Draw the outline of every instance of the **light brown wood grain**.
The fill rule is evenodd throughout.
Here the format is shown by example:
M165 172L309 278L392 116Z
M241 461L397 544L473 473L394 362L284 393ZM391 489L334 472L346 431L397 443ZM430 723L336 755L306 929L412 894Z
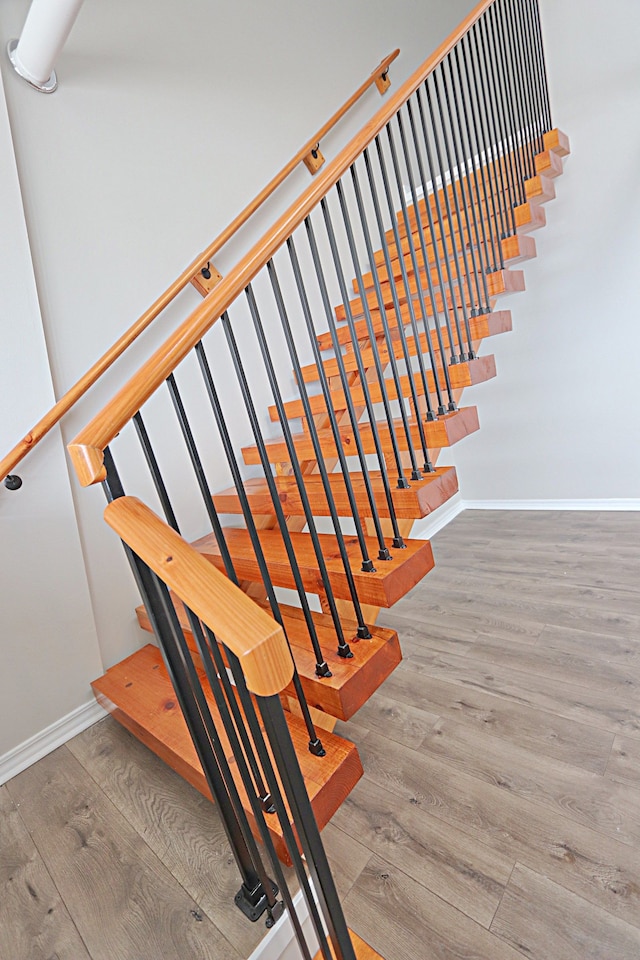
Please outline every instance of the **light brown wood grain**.
M293 664L282 629L238 588L206 562L193 548L137 498L122 497L109 504L105 510L105 520L120 537L239 658L249 689L258 695L269 696L284 690L293 676Z
M351 930L349 931L356 958L356 960L384 960L384 958L379 954L355 933ZM320 951L315 955L314 960L323 960L322 951ZM336 956L330 943L329 946L332 957Z

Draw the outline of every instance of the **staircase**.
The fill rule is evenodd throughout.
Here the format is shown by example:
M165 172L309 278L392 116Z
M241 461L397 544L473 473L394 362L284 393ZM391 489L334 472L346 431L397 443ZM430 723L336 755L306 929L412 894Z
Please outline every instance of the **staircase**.
M301 607L280 604L283 622L308 704L327 716L320 719L325 757L314 757L307 749L307 735L301 718L289 712L288 721L319 827L324 826L363 773L355 746L328 731L328 718L349 720L385 680L402 658L396 632L376 626L369 614L370 638L358 639L358 623L346 613L350 592L335 535L317 534L335 599L342 602L341 622L352 656L340 657L334 622L328 613L311 613L331 675L319 678ZM97 698L117 719L195 787L208 795L208 788L157 648L147 645L93 683ZM556 130L545 136L545 150L536 156L536 168L544 171L525 183L528 200L514 210L519 233L502 241L505 268L487 275L492 311L469 319L474 358L448 367L456 404L465 389L497 375L492 355L478 356L483 340L511 330L511 312L495 309L500 295L524 289L523 271L512 267L536 255L530 232L545 223L541 204L554 197L552 178L562 173L562 158L568 154L567 138ZM442 506L458 489L454 467L436 468L401 489L392 489L393 507L404 538L404 549L392 550L388 560L375 561L375 570L362 571L357 536L347 537L345 543L358 598L370 608L390 608L428 574L434 563L429 541L408 539L412 525ZM350 379L350 399L362 417L365 411L364 393L356 355L358 349L373 403L381 403L383 387L375 381L374 345L363 315L363 295L368 297L379 360L388 366L391 352L385 342L374 287L376 277L385 294L385 305L392 308L394 300L381 253L376 253L376 270L362 277L361 297L335 307L339 345L344 349L342 361ZM267 460L276 466L275 487L285 513L305 592L325 597L325 586L306 524L301 494L291 468L288 445L283 438L265 442ZM355 444L354 430L347 422L347 403L329 333L317 337L324 375L330 383L329 398L318 392L309 398L325 463L332 467L338 459L335 436L324 427L328 414L327 399L340 424L340 436L346 449ZM252 514L261 518L260 545L274 585L295 590L295 580L266 478L250 478L243 487ZM441 449L457 443L480 428L476 406L466 406L422 424L433 465ZM308 428L291 435L313 518L330 516L327 493L320 477ZM238 578L251 585L263 583L259 564L248 530L234 526L222 530ZM213 495L214 506L220 515L242 516L242 501L234 485ZM212 532L193 542L193 547L224 573L223 550ZM361 518L370 528L372 510L361 471L349 474ZM402 361L405 346L411 357L428 353L427 339L407 336L404 345L397 332L392 341L394 357ZM338 515L349 516L350 507L342 474L329 473L329 482ZM388 524L389 512L379 471L368 474L379 517ZM408 438L395 423L402 455L420 447L419 423L412 419ZM400 275L400 259L410 271L409 253L392 259L397 302L407 303ZM376 423L386 463L393 468L389 425L383 421ZM401 376L402 398L410 398L410 378L420 397L424 392L419 372ZM301 398L283 403L288 420L306 416ZM367 455L376 453L370 424L360 426L360 440ZM254 445L241 448L245 465L261 465L259 447ZM182 604L174 600L190 648L198 655ZM305 383L316 382L320 374L316 363L301 368ZM439 368L447 364L433 331L431 348ZM153 630L143 605L136 610L141 628ZM427 218L423 202L418 214L410 207L411 225L417 228L417 215L425 225ZM273 836L283 861L290 862L279 832ZM367 536L368 555L375 557L379 548L375 536ZM389 398L398 399L393 378L383 382ZM276 405L269 406L270 419L279 421ZM291 684L283 693L293 701L296 693ZM354 320L351 329L344 319L347 308ZM435 374L429 370L429 390L434 390ZM459 289L460 301L471 295Z
M158 561L151 566L121 529L145 602L136 612L141 629L159 634L164 655L150 642L93 683L96 696L114 717L206 796L215 792L202 755L215 747L220 769L229 768L242 813L258 841L270 843L283 863L295 863L300 819L290 795L279 820L270 806L269 761L260 743L278 753L254 687L226 688L228 667L238 682L237 661L216 638L192 601L188 577L181 592L166 574L177 542L195 571L216 570L244 592L261 616L283 631L296 669L277 690L315 821L322 830L363 773L356 745L332 733L336 720L350 720L402 659L397 632L375 625L379 608L390 608L429 573L435 563L429 542L411 538L412 525L442 507L459 489L454 468L437 466L439 453L480 429L477 407L460 403L464 391L496 376L494 357L480 353L484 340L511 330L511 312L500 308L500 297L525 290L523 263L536 255L532 231L541 228L569 147L566 135L551 126L535 4L529 0L483 2L460 28L417 72L235 268L209 291L200 306L69 447L82 483L104 482L109 501L128 503L123 484L140 483L141 469L166 522L137 513L154 527ZM137 440L141 467L116 466L113 454L124 432L128 451ZM187 454L185 493L165 435L173 431ZM165 382L175 422L169 431L156 393ZM176 534L192 528L195 500L203 521L188 547ZM211 483L222 463L229 481ZM292 369L292 385L283 373L283 356ZM225 686L225 702L215 696L217 685Z

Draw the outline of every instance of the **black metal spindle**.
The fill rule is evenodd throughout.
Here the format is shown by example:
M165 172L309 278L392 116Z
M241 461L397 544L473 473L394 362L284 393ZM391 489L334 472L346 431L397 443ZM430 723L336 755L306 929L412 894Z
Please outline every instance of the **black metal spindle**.
M533 26L532 33L534 37L537 51L537 61L544 120L544 132L550 131L553 127L548 86L547 72L539 4L538 0L531 0L531 4L532 22Z
M208 708L197 695L180 644L184 638L168 595L164 596L157 578L125 543L124 548L161 649L177 698L203 769L211 793L220 809L224 828L242 880L242 886L238 896L241 904L251 905L253 909L270 910L275 906L274 884L267 877L232 778L226 779L224 764L226 760L215 733ZM125 495L110 449L104 450L104 462L107 474L103 485L108 502ZM211 722L207 724L207 713Z
M532 157L533 170L535 174L535 156L540 150L540 145L537 120L536 96L532 79L533 65L530 38L525 18L522 0L512 0L513 34L517 41L520 70L526 106L527 124L527 141L529 145Z
M473 161L479 167L483 188L484 207L483 218L488 225L492 239L492 250L494 257L494 270L502 269L504 265L502 238L504 234L502 211L499 201L496 205L496 184L489 169L490 157L483 116L478 78L476 72L475 59L471 44L472 29L462 39L460 44L465 68L465 76L469 99L477 157Z
M416 92L416 100L421 120L428 171L425 171L423 152L420 146L411 98L408 99L406 105L427 218L439 289L444 292L446 288L441 262L444 258L450 289L453 283L446 240L442 228L441 218L439 216L440 233L441 237L439 241L431 207L429 188L429 180L434 185L426 127L418 94ZM456 301L452 298L451 306L442 295L442 311L448 336L450 360L450 364L456 364L460 358L455 355L455 342L451 318L452 313L461 354L462 352L462 336L458 319ZM435 304L436 296L431 271L431 266L417 194L413 182L412 199L414 208L417 212L416 223L418 231L424 268L427 273L430 294ZM438 311L434 310L435 327L449 401L448 410L455 410L456 406L451 387L450 377L445 357L445 351ZM442 258L438 249L438 243L442 246ZM401 113L398 118L402 133ZM436 213L440 212L436 202ZM455 256L455 248L451 248ZM410 171L411 179L414 174Z
M467 312L465 308L464 282L462 271L461 259L465 261L464 250L464 233L461 228L457 235L446 182L446 173L443 162L439 136L429 86L429 77L421 88L426 99L433 136L433 144L436 163L435 170L436 175L433 179L434 196L440 220L442 218L439 196L440 191L444 200L444 206L451 237L451 243L454 256L454 264L460 299L460 311L469 347L471 340ZM460 353L459 360L464 363L468 358L458 316L458 299L454 285L450 279L450 294L456 318L456 325L459 335ZM418 94L418 103L422 120L425 124L425 141L427 141L426 122L422 108L422 102ZM432 159L427 145L427 157L430 170L434 171ZM436 187L438 179L441 184L441 191ZM449 257L445 261L449 272Z
M338 613L327 567L320 543L316 526L306 489L283 401L254 293L250 284L245 291L250 312L256 333L270 386L273 394L294 475L302 502L305 519L308 527L324 588L324 592L337 635L338 643L337 654L345 658L353 655L345 638ZM269 471L270 483L276 498L280 502L276 484ZM320 676L331 676L328 668Z
M527 179L535 176L535 163L533 147L531 137L527 135L531 120L528 114L528 103L526 93L524 88L523 67L520 44L521 40L516 27L512 0L503 0L503 13L506 23L506 44L511 73L515 90L515 107L518 118L519 130L518 142Z
M458 204L458 194L463 208L468 242L466 247L469 251L477 298L476 308L471 311L471 316L478 316L485 312L488 301L488 294L482 259L482 248L476 214L475 203L467 170L464 148L459 148L459 139L462 144L461 119L455 96L454 78L451 63L451 53L443 61L441 72L443 92L449 123L451 150L457 171L459 188L452 177L452 191ZM451 166L449 150L447 150L447 156ZM449 82L447 82L447 67L449 75ZM457 207L458 219L460 213ZM472 219L475 223L472 229ZM468 294L472 296L472 289Z
M403 179L391 122L386 129L396 186L401 208L400 212L406 229L408 250L416 286L417 297L435 388L439 415L446 413L440 381L441 372L444 376L449 396L449 404L454 403L444 351L440 356L439 364L432 344L430 318L426 302L431 301L434 326L439 329L438 291L434 288L431 267L427 262L425 273L429 295L428 299L421 278L421 274L405 195ZM426 421L435 419L430 398L430 394L420 341L420 337L405 259L402 257L401 272L407 296L410 324L417 347L417 360L426 400ZM411 188L415 187L401 113L399 110L396 116L406 168ZM386 167L382 157L381 164L382 179L393 224L393 204ZM417 193L413 188L412 198L416 219L416 228L422 245L424 231L420 214ZM440 294L442 309L446 311L446 291L442 287ZM427 260L426 248L423 244L422 251Z
M489 266L487 236L484 218L480 206L479 184L476 166L472 161L473 151L471 147L469 121L460 72L460 64L457 43L453 50L453 58L450 54L446 59L449 70L451 94L456 120L456 128L460 141L460 154L462 165L462 174L464 178L467 194L467 202L470 207L474 228L476 249L479 262L479 270L483 287L483 299L479 313L490 312L490 299L487 278ZM453 67L454 57L456 63L457 85Z
M311 220L308 216L305 220L305 226L310 249L325 314L328 322L340 378L356 448L357 455L361 466L364 484L372 516L377 516L377 508L375 502L375 496L370 478L369 471L360 433L359 418L354 406L349 387L350 386L345 367L323 269ZM378 525L376 529L379 551L384 552L386 546L382 532ZM363 572L374 571L373 561L369 560L368 564L363 559Z
M372 276L390 365L407 445L407 451L411 466L411 479L420 479L420 473L415 455L411 430L404 401L402 384L396 357L396 347L387 316L387 312L379 276L376 268L371 235L362 198L362 194L356 169L352 166L352 173L359 215L369 259L372 266ZM408 378L413 376L410 368L409 351L400 304L398 299L389 249L386 239L383 219L374 175L368 149L364 149L363 155L378 233L380 238L387 276L389 280L396 322L396 328L407 370ZM394 231L394 241L400 265L404 259L399 234L396 227ZM425 437L424 452L426 451L423 468L426 473L432 470ZM420 416L417 400L412 391L412 397L418 421Z
M352 225L341 182L337 184L342 215L348 240L358 288L362 300L370 346L381 394L382 401L388 426L398 475L397 485L400 490L409 487L409 482L406 480L385 378L384 366L380 354L378 338L364 285L363 274L359 259ZM365 241L383 329L387 326L382 293L369 236L367 223L355 165L351 165L350 171L359 213L365 235ZM385 475L385 492L394 528L394 546L401 546L403 541L396 529L395 509L391 512L393 506L389 485ZM408 447L411 447L410 431L405 415L403 422ZM404 409L399 383L396 387L396 395L400 408ZM420 471L412 473L412 479L420 479ZM350 330L352 342L357 339L355 330ZM387 346L389 351L394 350L390 337Z
M479 78L479 89L481 96L480 116L486 130L485 149L486 157L493 167L489 177L499 206L502 232L501 239L511 236L515 230L513 206L509 201L509 196L499 150L499 135L492 96L491 85L480 22L476 22L470 32L474 47L472 62Z
M471 339L468 322L468 315L476 316L473 308L474 286L475 279L478 305L481 299L479 283L475 263L471 230L466 205L463 200L466 216L466 233L461 213L460 198L456 184L454 171L456 166L450 146L451 139L448 133L448 129L453 139L453 122L448 95L445 100L448 108L448 125L443 106L443 100L440 88L441 84L446 92L446 82L444 74L444 64L433 72L432 81L439 117L442 141L448 170L442 172L445 201L450 204L449 195L453 197L453 202L460 240L461 257L467 284L460 285L461 307L465 321L465 327L468 338L468 349L472 352ZM435 140L436 151L439 151L439 138ZM447 171L450 181L450 189L446 184Z
M157 493L168 524L179 533L178 521L169 498L168 492L144 423L141 413L138 411L133 418L134 426L139 440Z
M190 459L199 485L204 503L223 561L227 577L238 587L239 582L214 502L180 392L173 374L166 380ZM231 698L230 704L254 778L256 792L263 803L268 806L268 795L260 771L255 761L250 743L245 731L235 698Z
M431 401L429 388L422 360L420 336L415 313L413 299L395 211L395 206L381 141L378 135L375 140L378 163L382 179L382 184L393 232L396 249L400 251L399 262L403 286L405 290L408 315L414 339L416 355L419 359L420 370L427 409L426 421L436 420ZM413 371L408 343L402 328L401 342L403 358L405 363L412 403L426 470L429 473L433 468L426 439L426 434L422 419L422 412ZM425 298L420 285L419 274L404 195L400 184L400 195L403 206L408 245L412 255L412 261L417 283L420 288L419 301L425 327L429 327ZM404 325L396 285L391 283L391 293L399 331ZM388 124L386 129L392 155L395 176L399 177L396 152ZM376 208L376 218L380 225L381 217ZM434 313L438 310L435 302L431 305ZM365 151L365 160L369 156ZM443 412L441 404L439 412ZM437 376L436 369L433 376Z
M274 261L266 263L284 335L292 362L309 432L312 442L319 474L321 478L347 582L351 600L354 607L358 628L357 635L359 639L370 638L371 634L365 623L342 531L331 485L325 463L316 425L304 379L302 369L281 290ZM310 336L317 349L317 343L312 329ZM315 362L320 365L321 361L319 351ZM330 400L325 395L325 401L328 407ZM302 309L306 320L305 303Z
M279 698L273 697L260 697L257 701L284 790L285 795L290 807L302 848L327 925L336 960L357 960L314 815L306 793L304 782L287 727Z
M498 81L502 99L505 133L505 146L514 183L514 202L522 204L526 200L524 184L525 177L517 141L517 124L515 114L514 78L509 72L507 62L504 35L504 19L499 14L497 2L488 11L492 23L493 49L496 60Z
M544 108L539 66L539 59L531 3L527 0L522 0L522 14L524 25L524 33L528 46L529 79L534 103L534 124L537 147L537 152L541 152L543 148Z
M372 318L364 285L356 244L342 183L338 181L336 185L343 222L364 311L369 337L370 348L373 358L386 417L394 457L400 476L402 472L402 463L396 435L395 424L392 416ZM403 549L405 545L399 529L385 459L382 451L373 403L370 395L367 372L364 368L356 329L351 310L347 308L347 319L370 422L375 429L374 436L381 469L380 474L392 528L394 549ZM325 207L325 219L341 291L348 303L346 285L328 209Z
M495 55L494 36L492 36L490 15L493 9L491 6L478 21L483 57L482 61L488 81L488 91L491 112L490 116L495 132L495 148L503 175L507 211L511 225L511 232L514 233L516 228L514 210L516 203L516 194L515 175L508 150L507 131L505 120L505 110L504 95L500 81L500 74Z
M293 237L288 237L287 244L290 260L306 326L323 394L326 404L328 416L344 483L361 551L363 571L373 571L373 563L369 558L358 506L350 479L346 455L338 423L330 399L330 390L317 342L317 336ZM358 620L358 638L363 639L371 639L371 634L363 620L360 605L356 604L356 613ZM325 458L321 457L319 463Z
M232 442L228 432L222 409L203 344L199 342L195 348L208 395L239 498L247 528L273 616L283 629L286 637L282 615L277 600L260 541L241 476ZM294 662L294 672L292 681L309 736L309 750L316 755L323 755L324 749L315 731L298 672Z
M334 231L329 209L324 197L320 203L332 258L345 311L346 320L352 339L352 353L355 359L364 400L381 475L386 479L386 465L375 414L367 380L367 372L363 363L360 343L356 333L355 324ZM378 560L385 561L392 559L385 542L375 497L371 510L371 518L379 545ZM347 385L345 394L352 402L351 391ZM361 292L363 303L365 298Z

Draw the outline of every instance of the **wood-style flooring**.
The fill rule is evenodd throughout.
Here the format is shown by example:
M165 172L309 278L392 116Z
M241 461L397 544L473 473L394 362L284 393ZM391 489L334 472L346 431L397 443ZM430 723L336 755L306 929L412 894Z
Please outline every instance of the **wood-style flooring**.
M436 570L379 621L399 631L405 660L353 720L336 728L358 744L366 774L323 834L350 926L388 960L636 960L640 951L640 513L466 512L433 539ZM265 930L247 923L231 902L239 883L217 813L205 800L109 718L91 728L0 788L0 960L237 960L248 957Z

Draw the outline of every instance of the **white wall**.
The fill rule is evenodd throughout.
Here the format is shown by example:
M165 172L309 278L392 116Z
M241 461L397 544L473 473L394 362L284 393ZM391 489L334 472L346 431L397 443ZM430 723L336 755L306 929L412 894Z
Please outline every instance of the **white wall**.
M468 394L468 402L479 403L481 431L456 448L453 459L458 469L463 499L472 501L629 499L640 507L640 396L638 376L638 306L640 302L640 195L637 184L640 150L639 63L640 7L634 0L613 0L605 5L581 0L542 0L543 25L547 48L554 122L569 135L573 151L557 184L557 198L546 206L547 226L534 234L539 257L524 265L527 291L511 298L514 332L485 342L484 350L496 354L498 378Z
M326 0L322 5L303 0L245 0L213 5L202 0L177 3L165 0L84 4L57 67L60 89L50 98L35 92L13 74L3 53L1 61L50 368L57 396L72 384L337 108L390 50L399 45L403 53L391 70L395 87L421 62L474 5L470 0L393 0ZM100 670L92 624L87 622L82 570L64 586L52 581L48 589L29 590L29 571L44 555L32 529L35 516L53 518L59 539L78 543L66 478L55 499L32 502L45 471L45 454L36 454L25 473L25 489L12 496L1 490L3 516L12 526L13 577L10 588L29 593L29 617L22 619L3 601L3 635L14 635L11 673L6 677L22 702L13 705L20 717L0 742L0 755L46 724L76 709L89 695L88 682ZM71 480L102 664L107 667L133 651L142 640L132 614L137 598L118 543L102 521L103 494L99 489L81 491ZM115 386L169 331L172 321L199 302L189 290L158 328L91 396L63 427L66 441L107 401ZM13 365L18 391L29 400L29 418L8 418L1 433L4 447L10 447L51 400L33 388L46 382L46 356L32 362L24 349L15 358L3 348L2 365ZM373 89L355 110L351 121L322 145L327 158L379 106L379 95ZM0 49L20 33L28 5L26 0L4 0L0 7ZM51 658L73 664L75 681L50 699L42 687L52 677ZM309 183L303 168L280 197L279 208ZM73 631L49 616L59 597L75 624ZM8 287L15 285L17 275L4 257L0 263ZM33 657L33 648L46 635L50 659ZM237 243L219 261L227 270L240 249ZM33 708L34 697L42 700L43 714ZM54 551L43 568L57 566Z

